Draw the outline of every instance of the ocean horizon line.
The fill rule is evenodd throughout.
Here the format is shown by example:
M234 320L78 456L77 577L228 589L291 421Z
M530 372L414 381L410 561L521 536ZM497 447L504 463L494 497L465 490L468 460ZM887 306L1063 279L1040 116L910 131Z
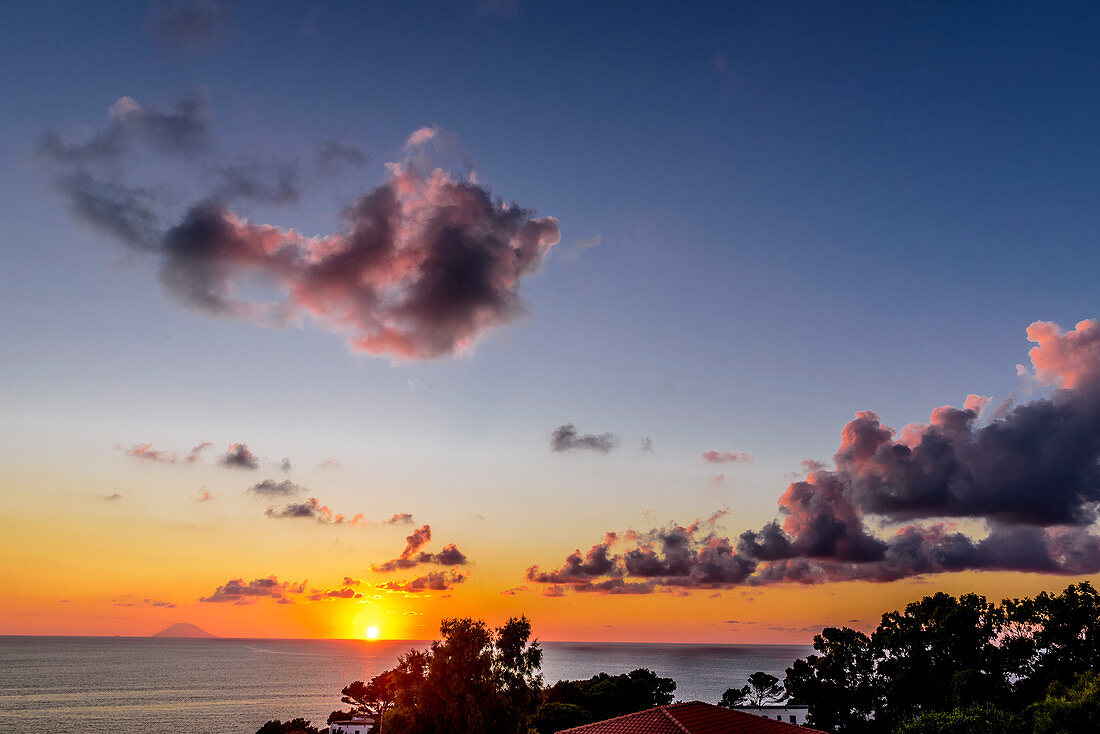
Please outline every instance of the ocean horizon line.
M380 639L325 637L225 637L220 636L202 637L175 637L151 635L55 635L6 633L0 633L0 639L60 639L157 640L161 641L170 640L202 642L248 641L252 642L261 641L324 642L328 641L357 642L374 645L405 642L430 644L433 639L394 638ZM743 647L810 647L809 643L733 642L713 642L667 641L659 642L640 640L634 641L572 640L540 639L536 642L543 643L587 645L651 645L674 646Z

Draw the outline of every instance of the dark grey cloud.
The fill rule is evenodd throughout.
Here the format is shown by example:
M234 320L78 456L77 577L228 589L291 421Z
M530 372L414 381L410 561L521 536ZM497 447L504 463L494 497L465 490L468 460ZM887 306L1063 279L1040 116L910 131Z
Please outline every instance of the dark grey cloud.
M398 557L380 564L371 565L372 572L389 572L412 568L422 565L435 565L452 566L465 565L469 563L468 558L453 544L446 545L438 554L420 550L431 541L431 527L425 524L411 533L406 539L406 546Z
M314 153L314 160L317 171L322 175L328 176L335 175L349 168L361 168L369 162L370 158L360 147L354 144L342 142L332 139L328 139L317 144Z
M212 198L226 204L244 201L266 204L286 205L297 202L301 196L302 182L299 162L293 159L261 158L252 156L226 165L214 165L211 169L213 184Z
M152 4L147 23L149 29L162 44L171 49L182 50L193 50L216 42L225 31L229 20L229 15L224 5L216 0L159 0Z
M156 250L161 224L155 209L155 200L151 192L142 188L127 186L119 182L96 177L84 170L76 170L55 179L54 186L66 200L72 216L100 233L115 239L133 249L151 251Z
M200 88L184 96L174 105L168 108L144 107L129 97L121 97L109 109L110 121L107 126L82 142L73 142L57 131L48 131L39 138L37 145L37 155L60 164L75 166L116 161L138 145L145 145L151 152L188 156L208 148L211 143L209 98L205 90Z
M468 577L464 573L453 571L437 571L404 582L390 581L377 584L378 588L395 591L414 593L428 591L443 591L451 589L456 584L464 582Z
M574 424L570 423L559 426L552 432L550 443L552 451L559 452L592 451L605 454L610 452L618 446L619 440L618 436L612 433L594 434L579 434Z
M264 497L286 497L298 495L307 491L306 488L288 479L279 481L271 479L265 479L249 487L247 491L252 494Z
M268 598L284 602L290 601L290 595L297 595L305 593L305 583L296 583L280 581L275 575L246 582L241 578L232 579L220 586L210 596L200 598L199 602L245 604L249 604L260 599Z
M883 424L873 411L861 411L845 427L830 471L818 462L804 462L805 479L791 483L779 500L780 520L743 533L734 541L717 533L712 522L623 534L632 546L614 554L610 546L619 539L613 533L583 556L576 550L561 567L546 572L533 565L526 575L530 581L581 592L644 593L645 588L717 588L785 582L812 583L854 580L882 582L930 574L970 570L991 570L1073 575L1100 573L1100 536L1095 533L1100 497L1100 321L1086 320L1067 333L1051 323L1035 322L1027 330L1036 379L1054 386L1053 394L1013 406L1003 403L982 421L991 399L971 394L962 408L946 406L934 410L927 424L911 424L899 432ZM967 522L965 529L944 521L953 517Z
M231 444L227 452L218 458L218 463L223 466L229 468L251 470L255 470L260 468L260 461L248 448L246 444L240 443Z

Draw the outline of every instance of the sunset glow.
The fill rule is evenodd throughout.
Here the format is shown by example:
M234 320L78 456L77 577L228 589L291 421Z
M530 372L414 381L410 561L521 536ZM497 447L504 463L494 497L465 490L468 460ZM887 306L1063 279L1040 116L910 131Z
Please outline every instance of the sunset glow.
M219 637L348 640L324 644L377 652L395 641L435 639L442 620L465 616L495 624L526 614L541 641L805 644L826 624L873 630L883 612L937 591L1016 598L1100 577L1097 464L1100 454L1100 226L1095 215L1098 117L1089 99L1100 78L1088 22L1003 9L996 23L962 3L919 22L892 4L778 9L767 3L624 7L524 2L447 2L427 10L392 4L201 3L7 4L0 202L7 248L0 274L0 477L0 635L145 637L182 622ZM157 24L157 13L180 6L183 21Z

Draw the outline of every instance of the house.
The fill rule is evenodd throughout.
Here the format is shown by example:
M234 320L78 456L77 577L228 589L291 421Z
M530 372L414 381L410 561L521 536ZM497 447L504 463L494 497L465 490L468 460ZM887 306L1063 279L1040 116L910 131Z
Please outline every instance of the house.
M739 711L794 724L805 724L808 716L808 707L800 705L784 705L780 704L754 707L744 706L735 707L733 710Z
M701 702L696 701L662 706L562 731L557 734L819 734L815 729Z
M329 726L329 734L376 734L379 730L376 717L369 714L357 714L347 719L331 722Z

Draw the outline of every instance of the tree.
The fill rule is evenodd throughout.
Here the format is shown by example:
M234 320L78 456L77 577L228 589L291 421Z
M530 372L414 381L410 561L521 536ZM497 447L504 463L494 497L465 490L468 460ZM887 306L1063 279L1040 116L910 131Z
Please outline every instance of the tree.
M1100 675L1093 671L1080 674L1073 686L1067 687L1059 683L1053 683L1045 699L1032 705L1026 712L1034 722L1034 734L1060 734L1064 732L1090 732L1100 731Z
M589 723L593 720L590 712L575 704L554 702L543 704L531 720L531 726L540 734L553 734L562 730Z
M441 639L433 642L429 651L412 650L401 657L389 680L395 694L394 702L382 726L388 734L432 734L445 731L456 734L526 734L527 721L538 705L541 686L540 673L542 653L537 642L529 642L531 630L529 621L522 617L511 619L497 630L490 630L484 622L470 619L449 619L441 623Z
M828 731L840 730L848 734L876 730L872 717L876 707L875 661L870 639L867 635L849 628L825 628L814 640L813 647L820 653L795 662L786 672L785 686L791 697L808 707L810 725Z
M330 714L328 724L343 717L349 717L357 713L367 712L376 713L381 721L395 701L397 693L396 688L397 676L394 670L381 673L371 679L368 684L361 681L355 681L342 689L342 702L353 706L350 711L335 711Z
M310 722L301 718L298 718L284 722L277 720L272 720L267 722L257 730L257 734L321 734L321 730L315 727L310 726Z
M593 722L671 703L676 686L675 681L670 678L664 678L647 669L637 669L628 673L614 675L600 673L587 680L563 680L546 690L544 699L548 703L562 703L573 704L591 713Z
M896 734L1024 734L1023 723L1018 715L987 705L977 705L971 707L924 713L900 725Z
M1016 694L1030 701L1041 699L1053 683L1072 686L1078 675L1095 668L1100 657L1100 595L1089 582L1068 586L1061 594L1055 595L1043 592L1033 599L1005 600L1002 605L1009 627L1003 647L1012 651L1015 665L1012 672L1018 680Z
M925 711L964 708L983 703L997 703L1008 699L1007 680L996 643L1001 629L1001 613L984 596L967 594L957 598L941 592L907 605L904 611L884 614L880 624L871 638L877 663L875 671L878 685L886 695L879 698L875 718L879 723L896 725Z
M723 695L719 705L729 708L733 708L742 706L755 707L778 704L788 699L788 693L777 677L773 676L762 671L757 671L748 678L746 685L739 689L728 688Z

